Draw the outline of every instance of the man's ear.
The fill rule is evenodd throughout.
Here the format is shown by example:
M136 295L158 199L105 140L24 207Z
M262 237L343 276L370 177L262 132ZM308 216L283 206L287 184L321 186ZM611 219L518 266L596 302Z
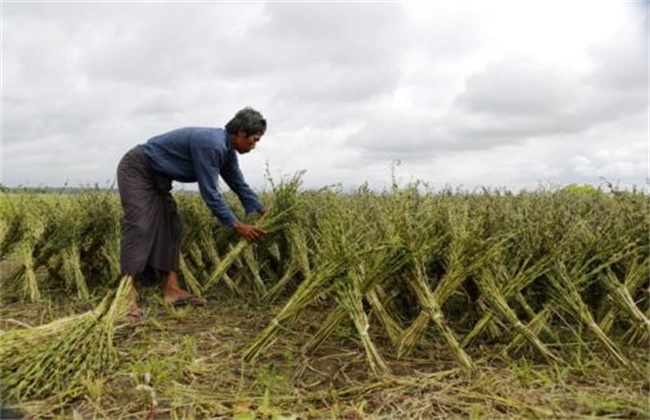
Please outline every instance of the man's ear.
M238 142L245 138L246 138L246 133L241 130L240 129L234 137L234 140Z

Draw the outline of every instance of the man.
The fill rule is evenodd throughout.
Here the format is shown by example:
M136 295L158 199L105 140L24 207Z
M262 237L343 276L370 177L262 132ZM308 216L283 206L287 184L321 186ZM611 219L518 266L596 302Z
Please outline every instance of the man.
M231 228L242 237L250 241L261 239L265 232L254 226L243 223L238 220L218 190L217 183L219 175L238 197L247 213L257 212L265 214L265 207L245 181L238 164L237 153L245 154L253 150L266 131L266 121L259 112L251 108L241 109L223 128L186 127L156 136L129 151L118 164L117 177L121 203L124 211L124 220L121 250L121 270L123 275L137 276L149 268L164 275L164 302L174 305L189 304L197 306L205 305L205 299L191 294L180 286L178 276L181 225L176 210L176 204L171 194L172 181L187 182L197 182L201 196L214 215L227 228ZM132 306L126 321L135 322L143 320L144 315L138 306L134 286L132 286L129 295Z

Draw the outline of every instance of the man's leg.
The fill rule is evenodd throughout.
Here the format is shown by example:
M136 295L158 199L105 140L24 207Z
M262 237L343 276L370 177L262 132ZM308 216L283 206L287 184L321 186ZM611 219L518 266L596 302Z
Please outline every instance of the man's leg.
M120 262L122 275L129 275L128 288L126 299L129 303L129 310L123 321L128 322L139 322L144 320L144 314L137 304L137 293L135 287L135 275L129 273L140 273L145 267L151 245L141 240L147 237L150 223L147 218L152 197L154 193L150 178L147 172L146 163L138 148L133 148L123 157L118 165L117 176L119 194L124 216L120 254Z

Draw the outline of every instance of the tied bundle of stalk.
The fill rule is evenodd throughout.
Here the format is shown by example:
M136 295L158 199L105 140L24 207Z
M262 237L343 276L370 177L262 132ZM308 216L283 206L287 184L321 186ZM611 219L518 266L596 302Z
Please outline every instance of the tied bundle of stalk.
M205 282L204 289L207 290L218 282L227 272L233 263L242 257L243 253L252 243L245 239L240 239L236 245L220 260L209 279ZM290 207L278 210L271 209L256 222L255 226L265 231L267 234L282 230L288 222L292 221L292 215L296 206L295 204Z
M0 332L0 391L5 401L21 401L47 398L54 396L65 399L74 397L83 391L85 384L111 368L116 361L116 354L112 344L117 321L127 314L129 303L126 298L132 282L132 277L124 276L116 292L108 294L95 309L81 314L69 316L35 328L27 328Z
M298 209L300 204L299 190L301 183L301 178L304 171L300 171L288 179L283 179L278 183L274 182L270 176L269 177L273 190L272 201L267 212L253 224L263 230L268 234L281 231L291 223L295 223L300 216ZM221 278L227 277L225 275L232 264L239 260L243 255L244 251L252 244L248 241L242 238L219 262L215 268L213 273L205 283L204 288L206 290L218 283Z

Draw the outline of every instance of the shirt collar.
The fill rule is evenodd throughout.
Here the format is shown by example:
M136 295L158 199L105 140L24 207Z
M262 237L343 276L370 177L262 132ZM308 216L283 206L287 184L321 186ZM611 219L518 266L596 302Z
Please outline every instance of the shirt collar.
M230 151L234 150L233 139L232 141L232 137L226 130L225 134L226 136L227 150Z

